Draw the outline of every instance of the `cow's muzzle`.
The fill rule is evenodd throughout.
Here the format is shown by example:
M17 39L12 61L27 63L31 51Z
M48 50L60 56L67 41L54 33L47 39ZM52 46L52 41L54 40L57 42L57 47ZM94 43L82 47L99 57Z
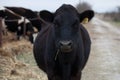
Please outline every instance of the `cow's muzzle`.
M68 41L59 41L60 47L60 51L63 52L67 53L72 51L73 47L73 42L70 40L66 40Z

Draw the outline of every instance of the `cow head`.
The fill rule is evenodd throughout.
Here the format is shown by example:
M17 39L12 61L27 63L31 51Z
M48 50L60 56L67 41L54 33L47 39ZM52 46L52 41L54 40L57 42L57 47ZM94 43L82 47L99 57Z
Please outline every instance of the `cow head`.
M5 13L5 9L6 8L2 7L0 9L0 17L5 18L6 17Z
M88 18L88 21L90 21L94 15L94 12L91 10L84 11L83 13L78 13L76 9L73 6L69 5L64 5L66 4L62 5L59 9L57 9L55 13L52 13L48 11L41 11L41 15L40 13L41 18L42 18L47 21L53 24L54 31L52 32L54 32L55 44L58 49L60 49L61 52L63 52L67 53L72 51L77 48L77 46L82 37L81 36L80 30L80 26L83 26L80 23L85 19L83 18Z

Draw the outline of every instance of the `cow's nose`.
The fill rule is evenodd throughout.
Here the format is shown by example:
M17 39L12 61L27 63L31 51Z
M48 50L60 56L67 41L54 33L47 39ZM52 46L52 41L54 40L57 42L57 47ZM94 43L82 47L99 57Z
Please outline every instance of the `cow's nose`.
M73 44L71 40L69 41L62 41L58 42L60 43L60 50L63 52L68 52L72 51L72 44Z
M60 46L72 46L72 41L71 40L69 41L60 41Z

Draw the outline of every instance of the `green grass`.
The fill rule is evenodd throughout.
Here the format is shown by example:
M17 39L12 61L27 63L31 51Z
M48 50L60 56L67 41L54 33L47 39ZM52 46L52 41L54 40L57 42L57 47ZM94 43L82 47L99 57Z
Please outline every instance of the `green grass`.
M110 21L110 23L111 23L119 28L120 28L120 21Z
M17 57L18 60L24 63L29 64L32 66L35 66L36 64L35 59L34 61L33 53L21 53L23 54L19 54Z

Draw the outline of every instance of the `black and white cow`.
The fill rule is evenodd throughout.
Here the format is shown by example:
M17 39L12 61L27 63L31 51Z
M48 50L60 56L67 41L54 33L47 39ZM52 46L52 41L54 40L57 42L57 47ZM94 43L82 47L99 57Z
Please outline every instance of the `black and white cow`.
M20 7L5 7L8 9L20 15L25 17L30 20L30 21L34 27L36 27L39 32L41 29L41 21L38 19L40 18L38 12L34 11L31 10L26 8Z
M8 9L4 8L1 10L0 11L0 17L2 17L4 21L4 25L5 24L8 31L17 33L17 38L20 39L20 36L23 35L28 35L29 36L29 40L33 43L32 37L33 31L34 33L33 27L30 21L27 19L24 20L24 17L16 15L15 14L15 13ZM24 28L24 24L26 27L27 28Z

